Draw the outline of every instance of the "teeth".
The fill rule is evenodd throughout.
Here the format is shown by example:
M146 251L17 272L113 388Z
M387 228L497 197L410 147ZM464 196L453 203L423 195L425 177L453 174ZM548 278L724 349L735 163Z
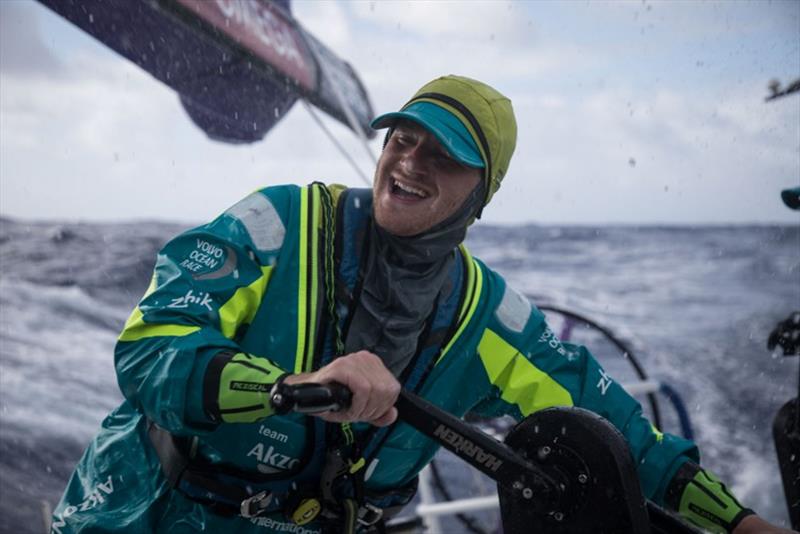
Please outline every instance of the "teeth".
M395 180L394 185L405 192L413 194L422 198L426 198L427 194L423 191L412 186L399 182Z

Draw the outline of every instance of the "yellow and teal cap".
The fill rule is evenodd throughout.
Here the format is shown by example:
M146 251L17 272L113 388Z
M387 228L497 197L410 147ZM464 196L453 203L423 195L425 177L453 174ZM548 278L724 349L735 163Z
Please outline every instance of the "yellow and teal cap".
M499 188L508 168L516 144L517 126L510 100L493 88L479 81L462 76L448 75L436 79L423 86L399 111L383 114L374 119L371 124L372 128L379 129L390 127L399 119L406 119L418 123L432 133L448 151L452 157L465 165L476 168L483 168L486 187L485 206Z
M378 129L392 126L397 120L404 119L412 121L422 126L432 133L447 150L452 157L466 166L483 169L485 165L478 147L467 129L456 116L438 105L424 101L418 101L404 107L401 111L386 113L375 119L371 124L373 128Z

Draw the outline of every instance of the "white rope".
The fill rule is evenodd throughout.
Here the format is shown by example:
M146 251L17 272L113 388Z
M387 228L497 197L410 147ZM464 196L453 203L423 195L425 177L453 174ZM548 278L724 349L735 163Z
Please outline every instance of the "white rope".
M365 184L370 187L372 187L371 181L368 177L359 167L355 161L327 127L314 110L312 106L304 99L301 99L308 112L318 125L326 134L344 157L351 165Z

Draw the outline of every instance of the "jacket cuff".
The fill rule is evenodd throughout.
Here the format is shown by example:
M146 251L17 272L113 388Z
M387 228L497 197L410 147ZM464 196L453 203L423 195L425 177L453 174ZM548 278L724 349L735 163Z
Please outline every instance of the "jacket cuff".
M679 512L682 517L708 531L715 533L731 533L744 518L755 513L752 509L743 507L727 487L712 474L693 462L687 461L678 469L667 490L665 504L670 508Z
M270 392L274 384L288 373L265 358L254 357L245 353L235 353L224 351L215 355L209 363L204 377L203 396L204 409L209 419L215 423L252 423L272 415L274 411L270 402Z

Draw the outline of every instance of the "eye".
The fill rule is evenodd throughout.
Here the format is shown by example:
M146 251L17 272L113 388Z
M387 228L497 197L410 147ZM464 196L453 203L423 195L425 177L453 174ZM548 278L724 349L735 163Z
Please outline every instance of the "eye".
M406 146L412 143L412 138L405 132L395 130L397 131L393 134L393 138L395 142L402 146Z
M454 159L446 152L439 152L434 156L437 163L441 166L445 166L458 165L459 163Z

